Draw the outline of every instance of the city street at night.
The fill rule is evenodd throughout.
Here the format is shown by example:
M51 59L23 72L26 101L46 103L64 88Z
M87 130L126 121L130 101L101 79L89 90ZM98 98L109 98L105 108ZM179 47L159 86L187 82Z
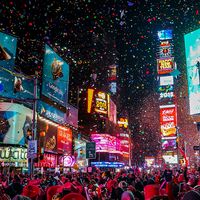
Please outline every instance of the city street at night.
M0 163L0 200L141 200L200 200L200 1L194 0L165 0L161 1L151 0L35 0L1 0L0 5Z

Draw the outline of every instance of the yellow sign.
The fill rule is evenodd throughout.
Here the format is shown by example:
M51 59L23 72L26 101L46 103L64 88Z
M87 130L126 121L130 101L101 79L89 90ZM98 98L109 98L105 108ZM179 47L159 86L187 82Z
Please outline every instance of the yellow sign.
M118 122L119 127L124 128L128 128L128 119L126 118L120 118Z

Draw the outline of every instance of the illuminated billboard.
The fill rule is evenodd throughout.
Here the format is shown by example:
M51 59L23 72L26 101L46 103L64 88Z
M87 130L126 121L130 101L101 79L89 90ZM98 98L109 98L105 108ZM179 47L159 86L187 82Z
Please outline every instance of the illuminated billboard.
M3 69L0 69L0 96L9 98L22 99L33 99L34 97L34 81L25 77L20 74L16 74L14 75L10 73Z
M16 54L17 42L17 38L13 36L0 32L0 66L5 68L8 69L13 69L15 61Z
M22 105L14 103L7 103L3 102L5 103L0 103L0 143L9 144L14 144L25 145L28 141L26 140L27 132L32 129L32 119L33 113L32 115L32 110Z
M127 129L128 127L128 119L126 118L121 117L121 119L120 117L118 121L118 125L120 128L124 128Z
M145 162L147 167L151 167L151 166L155 165L155 158L153 157L145 157Z
M167 150L176 149L177 148L176 143L176 139L162 139L161 143L162 141L162 148L163 150Z
M159 79L159 84L160 86L164 86L173 85L174 84L174 80L173 76L160 76Z
M160 106L160 128L162 137L175 137L176 135L177 118L176 108L175 105L162 105L164 106Z
M172 55L172 47L170 42L168 41L160 41L159 50L159 57L162 58L171 57Z
M116 94L117 90L117 67L114 63L112 66L111 64L108 68L108 78L109 86L109 90L111 94Z
M110 121L116 124L117 122L117 118L116 120L117 116L117 108L115 103L110 99L110 103L109 106L110 104L109 109L108 116Z
M189 107L190 113L191 115L200 113L200 29L197 30L187 34L184 36L185 44L185 53L186 59L187 73L188 89L189 103Z
M160 74L167 74L173 71L174 69L174 58L159 58L161 59L157 59L157 73Z
M52 152L56 152L60 151L64 152L71 153L72 147L72 130L69 128L61 126L46 119L41 117L40 116L37 123L37 127L38 133L40 138L38 139L42 140L42 135L44 138L43 137L44 143L44 147L45 151ZM40 143L41 145L41 140Z
M45 45L45 52L43 69L42 86L42 94L47 97L51 100L55 102L56 102L62 106L66 107L67 100L68 94L69 74L69 65L59 56L47 45Z
M123 153L121 152L120 151L120 141L114 136L113 136L106 134L91 134L91 140L96 143L96 152L106 152L119 153Z
M173 35L172 34L172 30L171 29L168 29L164 30L158 31L158 39L161 40L167 40L172 39Z
M93 89L88 89L87 94L87 112L89 113L93 112L92 113L96 112L97 113L108 115L108 111L110 104L109 106L110 99L109 95L104 92L95 90Z
M176 154L172 151L168 151L166 152L162 155L162 156L165 162L165 163L170 164L178 164L178 158L177 154Z

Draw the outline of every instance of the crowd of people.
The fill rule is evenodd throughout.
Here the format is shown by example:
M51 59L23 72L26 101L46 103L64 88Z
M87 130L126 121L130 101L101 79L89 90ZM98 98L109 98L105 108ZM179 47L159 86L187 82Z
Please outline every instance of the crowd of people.
M165 170L158 169L142 170L138 168L125 170L123 169L119 172L115 172L110 170L102 171L96 168L92 173L72 172L68 172L64 174L56 173L35 174L31 180L28 175L24 174L10 173L9 176L5 174L0 174L0 200L16 199L49 200L68 200L72 199L77 200L149 200L167 199L172 200L200 200L200 169L193 168L189 170L187 168L181 169L171 169L167 166Z

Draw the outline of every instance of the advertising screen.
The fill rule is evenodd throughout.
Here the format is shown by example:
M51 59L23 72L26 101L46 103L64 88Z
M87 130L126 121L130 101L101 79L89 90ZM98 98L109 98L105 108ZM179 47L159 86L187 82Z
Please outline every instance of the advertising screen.
M85 142L81 140L76 139L74 140L75 142L75 150L77 154L77 160L87 159L86 158L86 142Z
M37 125L38 135L41 137L38 139L42 140L42 137L40 136L43 136L44 143L44 147L45 151L54 152L62 151L63 152L71 153L72 147L72 131L70 128L64 127L45 119L41 117L40 117L37 122Z
M162 156L165 162L165 163L172 164L177 164L178 162L178 156L172 152L167 152Z
M53 154L51 154L45 153L44 155L44 159L39 161L39 162L34 164L36 168L37 167L42 167L53 168L57 167L57 155Z
M67 102L68 91L69 77L69 65L59 56L47 45L45 45L45 52L43 69L42 86L42 94L47 97L51 100L65 107Z
M159 50L159 57L162 58L171 57L172 55L172 50L171 43L168 41L160 41Z
M0 103L0 143L11 144L16 144L25 145L28 141L26 140L27 132L27 131L32 129L32 115L33 117L32 110L31 110L22 105L14 103L7 103L3 102L5 103Z
M7 69L13 69L15 61L16 54L17 42L17 38L13 36L0 32L0 66L1 66Z
M154 164L155 166L155 158L153 157L145 157L146 166L149 167L153 166Z
M174 69L174 58L159 58L161 59L157 59L157 73L160 74L167 74L173 71Z
M74 107L73 106L68 104L67 107L66 122L68 124L74 127L78 128L78 109Z
M162 139L161 143L162 141L162 148L163 150L167 150L176 149L176 139Z
M58 126L57 129L57 149L61 151L64 151L70 153L72 149L72 130L69 128Z
M119 141L117 141L117 138L113 136L106 134L92 134L91 136L91 140L96 143L96 152L118 152L122 153L119 151L120 147Z
M116 124L117 122L117 118L116 120L117 116L117 108L115 103L110 99L110 103L109 106L110 104L109 109L108 116L110 121Z
M163 86L174 85L174 80L173 76L160 76L159 79L160 84L158 85Z
M0 69L0 96L9 98L22 99L33 99L34 97L34 81L21 76L22 75L16 74L14 75L2 69Z
M162 105L164 106L160 106L160 125L161 135L164 137L172 137L176 136L177 117L176 109L175 105Z
M197 30L187 34L184 36L185 44L185 54L186 58L187 74L188 87L189 103L190 113L191 115L200 113L200 38L200 29Z
M158 31L158 36L159 40L167 40L172 39L172 30L171 29L168 29L164 30Z

